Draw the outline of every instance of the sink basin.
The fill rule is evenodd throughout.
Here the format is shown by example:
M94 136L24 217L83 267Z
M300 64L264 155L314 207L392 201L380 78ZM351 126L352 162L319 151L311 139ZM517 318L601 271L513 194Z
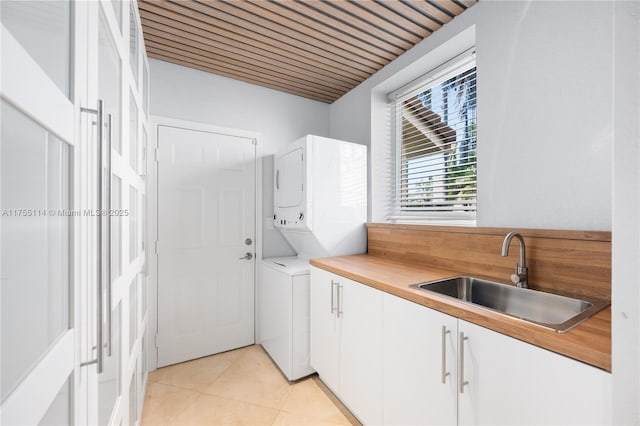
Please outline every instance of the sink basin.
M410 287L429 292L434 292L513 317L517 318L560 332L566 331L608 306L608 302L593 299L585 300L502 284L482 279L465 276L460 276L435 281L411 285Z

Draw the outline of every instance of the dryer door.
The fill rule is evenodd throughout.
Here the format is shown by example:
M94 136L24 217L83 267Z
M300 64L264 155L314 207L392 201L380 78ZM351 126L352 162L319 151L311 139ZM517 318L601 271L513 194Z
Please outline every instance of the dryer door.
M275 159L275 179L274 186L275 190L274 201L275 208L289 208L298 206L304 201L303 194L304 171L303 166L303 149L300 147L283 154Z

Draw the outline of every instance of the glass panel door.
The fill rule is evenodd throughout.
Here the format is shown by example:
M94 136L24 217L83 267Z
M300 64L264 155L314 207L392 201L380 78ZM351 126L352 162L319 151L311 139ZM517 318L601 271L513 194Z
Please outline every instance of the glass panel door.
M0 0L1 38L0 61L11 66L3 67L0 100L0 187L0 268L2 272L0 307L0 408L3 424L124 424L138 419L147 366L138 358L147 355L146 316L146 280L140 279L143 263L145 180L140 177L148 132L148 68L135 0L72 1L68 0Z
M3 68L0 113L1 130L0 141L0 254L1 286L0 309L0 410L3 424L24 425L67 423L75 410L74 372L78 370L75 341L76 332L71 313L76 307L73 289L75 273L73 268L77 255L72 237L74 210L77 206L73 196L75 188L72 169L77 153L74 126L74 106L71 100L70 64L73 60L72 44L71 5L69 1L1 1L0 6L2 42L0 62L12 65ZM27 85L31 90L19 90Z
M102 354L104 362L102 371L98 376L98 424L105 425L117 420L114 409L123 392L122 379L122 371L124 363L122 357L123 328L127 315L115 296L116 284L122 273L122 234L121 217L118 212L122 204L122 187L121 178L112 173L116 155L122 153L121 127L122 123L122 62L116 46L119 35L118 30L111 28L104 14L104 10L100 6L98 36L98 97L103 103L104 126L102 130L105 143L102 166L103 192L103 208L107 216L101 229L104 253L103 258L103 282L101 300L103 313L101 323L103 339ZM112 3L120 8L119 2Z
M143 53L144 47L136 1L117 2L102 0L89 3L95 6L90 12L92 44L94 48L88 66L97 81L89 84L89 92L104 103L104 137L109 148L105 148L102 180L111 187L104 190L109 196L102 201L109 209L101 235L107 264L103 265L108 284L102 288L102 325L100 329L106 340L102 350L104 358L104 371L97 376L94 394L88 398L99 407L93 424L134 424L140 405L134 402L142 400L143 384L137 377L141 371L140 357L142 352L140 348L145 332L141 316L139 275L143 266L141 259L142 247L142 202L145 192L144 180L139 176L144 158L144 128L148 132L147 117L144 112L141 76L146 63ZM123 18L116 23L111 12L111 5L117 5Z

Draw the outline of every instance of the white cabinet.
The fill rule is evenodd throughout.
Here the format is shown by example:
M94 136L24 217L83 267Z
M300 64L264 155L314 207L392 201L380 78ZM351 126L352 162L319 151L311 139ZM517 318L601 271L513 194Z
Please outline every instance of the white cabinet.
M611 375L597 368L428 308L312 266L311 271L311 363L322 379L364 424L409 425L512 425L516 424L545 425L561 424L566 425L611 424Z
M457 334L458 322L456 318L389 294L384 294L383 307L384 326L383 324L383 425L455 425L457 421L457 348Z
M463 349L458 352L463 361L462 381L468 382L458 397L458 424L471 424L512 425L516 424L563 425L610 424L610 374L580 362L459 319L458 328L464 339Z
M611 424L611 375L604 371L536 346L467 322L320 269L311 267L311 363L322 379L357 417L366 424L407 425L548 425L559 424L566 425Z
M357 417L365 424L380 424L382 420L382 309L383 293L377 290L329 272L311 267L311 363L322 379Z
M560 424L565 425L610 424L610 374L566 357L391 295L384 294L383 413L383 424L494 425L510 425L519 424L542 425ZM444 370L445 384L441 379Z

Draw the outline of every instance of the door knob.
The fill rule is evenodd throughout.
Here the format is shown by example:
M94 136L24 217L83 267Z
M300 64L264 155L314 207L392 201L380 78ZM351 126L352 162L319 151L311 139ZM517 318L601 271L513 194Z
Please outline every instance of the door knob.
M253 258L253 254L249 252L247 252L244 257L238 258L240 259L251 260Z

